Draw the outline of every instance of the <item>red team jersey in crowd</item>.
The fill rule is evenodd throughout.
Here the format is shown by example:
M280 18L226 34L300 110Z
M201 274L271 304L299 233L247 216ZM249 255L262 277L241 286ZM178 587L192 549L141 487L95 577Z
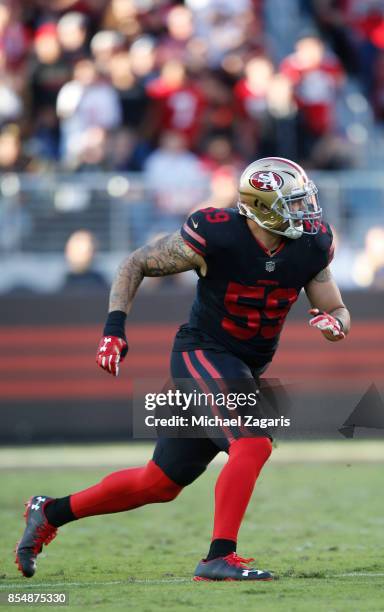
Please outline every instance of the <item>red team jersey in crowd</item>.
M189 146L193 146L199 130L200 122L204 106L204 96L198 87L192 83L186 83L178 87L171 87L160 78L150 81L147 87L147 93L152 100L157 104L157 111L159 114L159 121L162 127L162 131L167 130L174 130L183 134L186 136Z
M235 86L234 93L237 104L237 108L242 116L254 119L258 119L267 108L266 92L262 90L259 92L252 91L247 84L247 79L241 79Z
M292 54L283 61L281 67L281 72L290 79L293 84L295 93L295 99L307 125L313 133L319 135L327 133L333 125L334 117L335 93L342 80L344 73L342 66L338 59L332 55L326 55L317 67L305 68L300 65L295 55L296 54Z

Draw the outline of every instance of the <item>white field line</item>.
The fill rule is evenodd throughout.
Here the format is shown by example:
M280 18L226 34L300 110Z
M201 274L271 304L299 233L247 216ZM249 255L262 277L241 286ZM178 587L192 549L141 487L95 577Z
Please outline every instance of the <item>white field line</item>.
M12 589L16 589L19 591L23 591L27 589L32 590L39 588L43 588L47 590L54 588L78 587L89 586L108 586L119 585L142 584L161 584L191 582L193 578L183 578L158 579L130 579L118 581L106 581L72 582L61 582L53 583L49 582L28 584L20 583L8 583L10 584L2 583L0 585L0 591Z
M149 460L152 456L154 445L146 444L134 445L118 443L114 445L66 446L13 447L0 449L0 469L31 469L44 468L48 469L63 468L125 467L142 464ZM271 463L279 464L296 463L348 463L352 462L367 463L384 463L384 440L339 440L341 441L281 442L272 454ZM219 453L213 464L222 465L226 460L226 453Z
M334 576L339 577L384 577L384 572L351 572L347 573L337 574Z
M21 582L9 583L0 583L0 591L6 591L13 589L20 591L40 589L51 590L51 589L75 587L88 587L124 585L125 586L137 584L176 584L193 582L191 578L160 578L156 579L146 578L134 578L126 580L116 580L84 582L35 582L26 584ZM349 572L342 574L334 574L324 577L325 579L336 578L380 578L384 577L384 572ZM298 578L292 576L288 578L280 578L279 581L285 582L285 580L313 580L313 578Z
M156 579L131 579L115 581L95 581L73 582L74 581L50 583L52 582L28 583L29 584L19 583L0 583L0 591L6 591L12 589L19 591L23 591L27 589L32 590L39 588L50 590L54 588L83 587L92 586L106 586L123 585L127 586L131 584L165 584L188 583L192 582L192 578L174 577L176 578ZM350 572L346 573L334 574L324 577L324 579L340 578L379 577L384 577L384 572ZM313 578L297 578L293 576L286 579L313 580ZM284 582L286 578L279 579Z

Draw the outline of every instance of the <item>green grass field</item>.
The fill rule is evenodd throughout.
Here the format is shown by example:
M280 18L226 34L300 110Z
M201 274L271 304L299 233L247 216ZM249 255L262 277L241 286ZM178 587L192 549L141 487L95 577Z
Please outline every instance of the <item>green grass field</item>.
M33 493L60 496L92 484L112 469L105 464L114 462L117 467L123 467L127 447L76 449L0 450L0 479L1 501L0 511L1 541L0 590L67 591L71 610L85 610L90 607L101 610L128 609L143 612L159 610L179 611L196 609L215 611L237 610L374 612L384 610L384 575L383 444L347 441L331 444L284 445L274 451L275 458L266 466L260 479L240 534L239 554L256 557L258 567L274 570L279 580L265 583L195 583L190 580L196 563L206 552L210 537L214 482L219 469L217 464L171 503L149 506L129 513L85 519L62 528L56 538L39 558L38 571L33 580L22 579L13 562L13 548L22 531L23 501ZM140 462L151 450L143 445L129 451L125 464ZM38 465L47 454L53 459L51 469L39 469ZM87 457L87 467L78 467L85 464L81 457ZM299 464L291 461L296 457L300 458Z

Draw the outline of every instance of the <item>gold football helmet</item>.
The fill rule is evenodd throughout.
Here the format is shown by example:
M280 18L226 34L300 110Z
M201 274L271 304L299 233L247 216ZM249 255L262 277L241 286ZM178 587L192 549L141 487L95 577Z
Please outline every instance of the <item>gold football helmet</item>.
M309 180L306 173L302 167L296 163L287 159L276 157L267 157L251 163L244 171L240 179L238 208L241 214L246 216L268 231L285 236L294 240L305 234L315 234L319 231L322 215L322 210L319 205L317 196L318 190L313 181Z

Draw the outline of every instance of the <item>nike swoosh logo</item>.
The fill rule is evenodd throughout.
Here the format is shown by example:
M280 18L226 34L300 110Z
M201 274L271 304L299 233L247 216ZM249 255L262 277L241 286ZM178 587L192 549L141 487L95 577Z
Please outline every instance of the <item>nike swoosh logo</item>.
M199 224L197 223L199 222L196 223L193 218L191 219L193 227L196 229L197 229Z

